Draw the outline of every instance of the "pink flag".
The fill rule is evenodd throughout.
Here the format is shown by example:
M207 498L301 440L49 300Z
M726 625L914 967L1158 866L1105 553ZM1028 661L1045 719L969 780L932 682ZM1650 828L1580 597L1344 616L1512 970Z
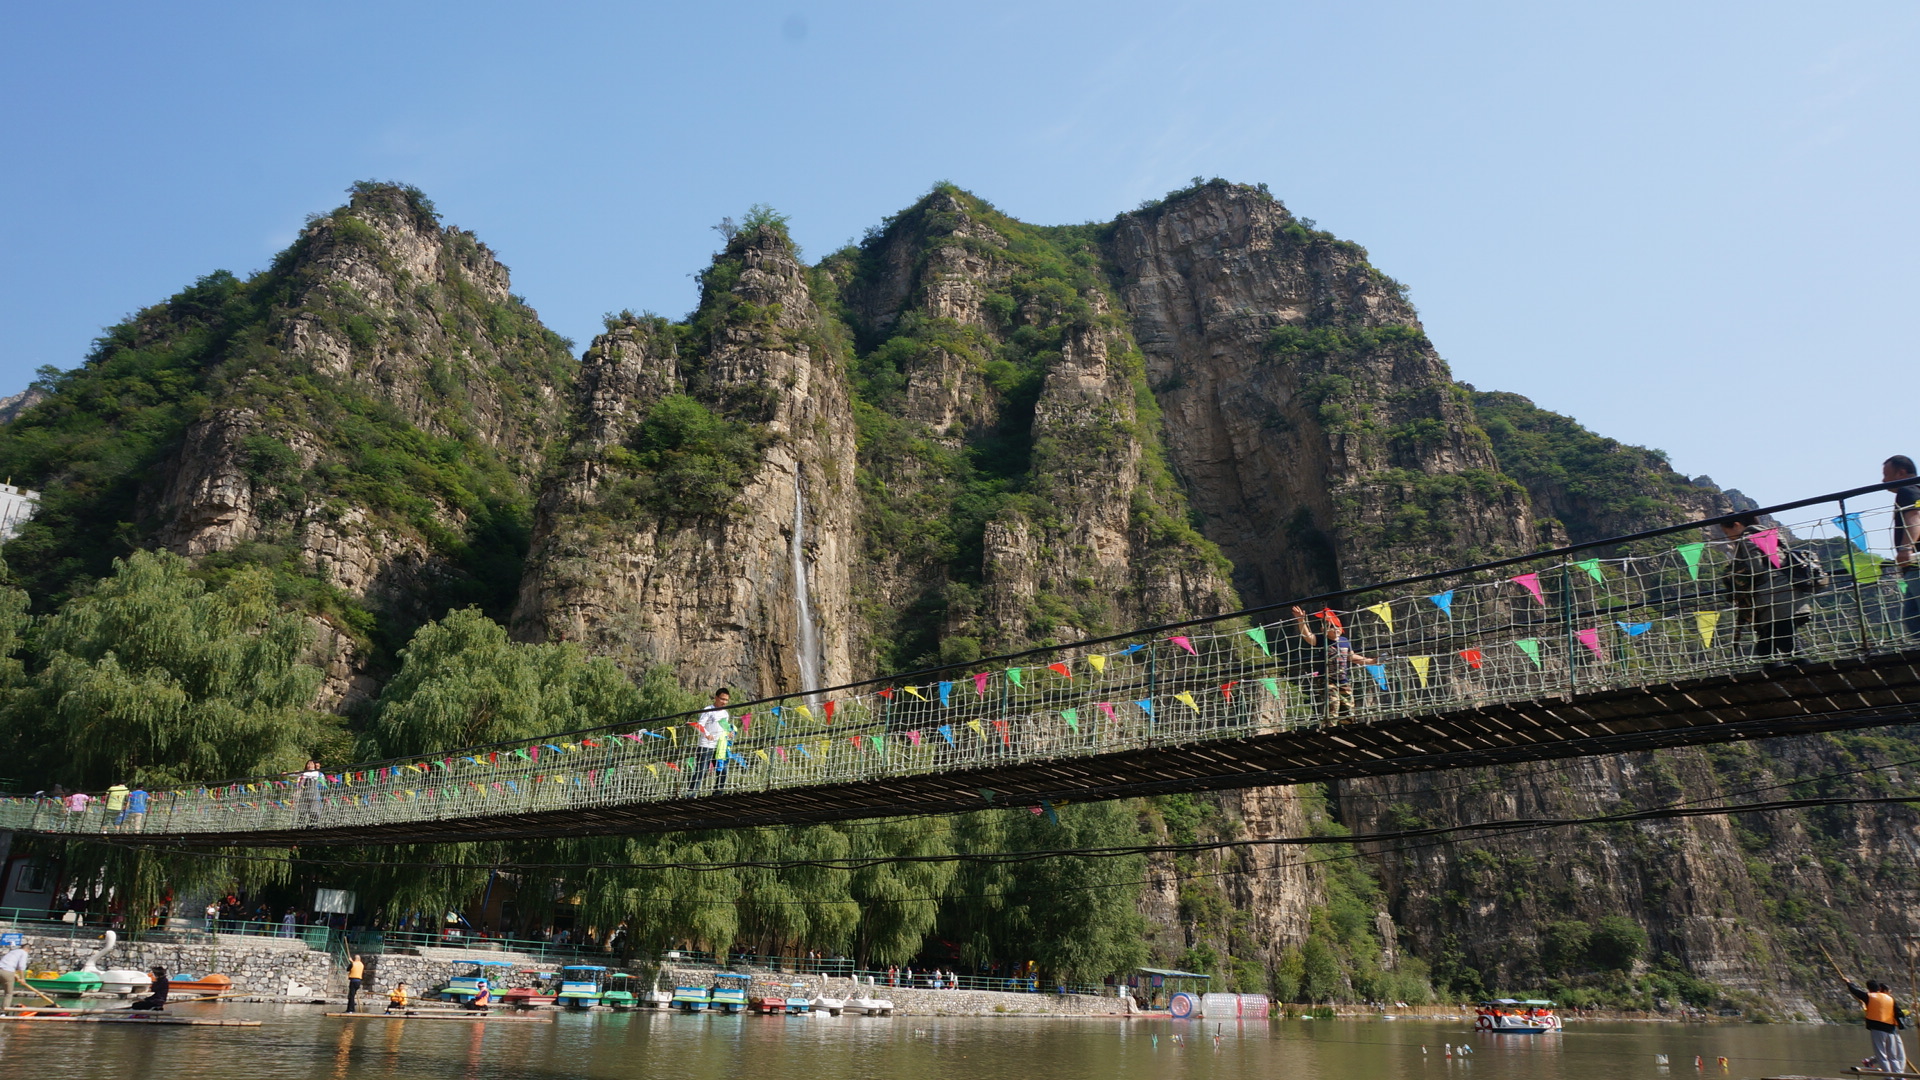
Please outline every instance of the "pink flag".
M787 749L783 746L776 746L774 749L777 757L783 762L787 760Z
M1509 580L1526 588L1539 603L1544 606L1544 598L1539 579L1539 574L1535 572L1513 577Z
M1576 631L1576 638L1602 661L1606 661L1606 655L1600 643L1599 638L1600 631L1596 628L1593 629L1584 629Z
M921 745L922 733L920 730L909 730L907 735L912 745L917 746Z
M976 692L977 696L983 696L985 687L989 677L989 673L974 673L973 678L976 688Z
M1105 702L1100 702L1096 704L1107 716L1111 720L1117 721L1117 717L1115 714L1114 708L1111 703Z
M1768 558L1770 565L1776 569L1781 566L1781 558L1779 552L1780 541L1777 527L1754 533L1748 537Z
M1197 652L1193 646L1188 636L1172 636L1168 640L1190 653L1197 656Z

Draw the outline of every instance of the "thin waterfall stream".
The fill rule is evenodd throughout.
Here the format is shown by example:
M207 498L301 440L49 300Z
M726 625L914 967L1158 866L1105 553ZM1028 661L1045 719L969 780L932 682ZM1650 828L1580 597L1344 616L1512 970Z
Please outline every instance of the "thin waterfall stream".
M822 683L822 656L811 604L809 579L804 548L805 538L804 494L801 467L797 461L794 468L795 502L790 547L790 560L795 593L795 606L797 626L797 659L800 672L801 692L809 695L818 690Z

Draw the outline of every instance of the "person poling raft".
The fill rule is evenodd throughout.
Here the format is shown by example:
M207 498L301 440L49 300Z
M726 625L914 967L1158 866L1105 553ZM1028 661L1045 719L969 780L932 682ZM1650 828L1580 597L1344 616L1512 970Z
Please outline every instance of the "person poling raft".
M1864 989L1854 983L1822 948L1823 953L1852 996L1862 1003L1864 1020L1870 1035L1872 1054L1862 1065L1872 1070L1891 1074L1906 1073L1907 1065L1904 1043L1899 1033L1911 1014L1894 999L1889 986L1876 980L1868 980Z

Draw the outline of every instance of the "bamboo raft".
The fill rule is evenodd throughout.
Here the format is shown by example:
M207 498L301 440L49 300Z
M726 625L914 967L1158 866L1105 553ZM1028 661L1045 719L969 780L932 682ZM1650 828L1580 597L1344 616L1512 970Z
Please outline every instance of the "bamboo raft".
M13 1022L59 1022L131 1024L142 1025L260 1027L261 1021L255 1020L177 1016L149 1013L136 1013L124 1010L100 1010L95 1012L71 1011L41 1013L31 1012L0 1015L0 1021Z
M354 1013L330 1012L323 1014L330 1018L390 1020L410 1019L478 1022L518 1022L553 1023L552 1015L524 1015L496 1014L447 1009L409 1009L393 1013L381 1012Z

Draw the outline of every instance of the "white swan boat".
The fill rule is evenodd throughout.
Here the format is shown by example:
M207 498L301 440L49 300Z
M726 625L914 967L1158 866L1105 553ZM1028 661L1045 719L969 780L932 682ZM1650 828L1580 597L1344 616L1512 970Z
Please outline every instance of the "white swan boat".
M112 930L106 930L102 947L92 954L81 967L81 971L97 974L101 980L101 992L128 996L147 993L151 987L151 979L148 973L130 969L109 968L104 970L97 967L97 961L117 946L117 933Z

